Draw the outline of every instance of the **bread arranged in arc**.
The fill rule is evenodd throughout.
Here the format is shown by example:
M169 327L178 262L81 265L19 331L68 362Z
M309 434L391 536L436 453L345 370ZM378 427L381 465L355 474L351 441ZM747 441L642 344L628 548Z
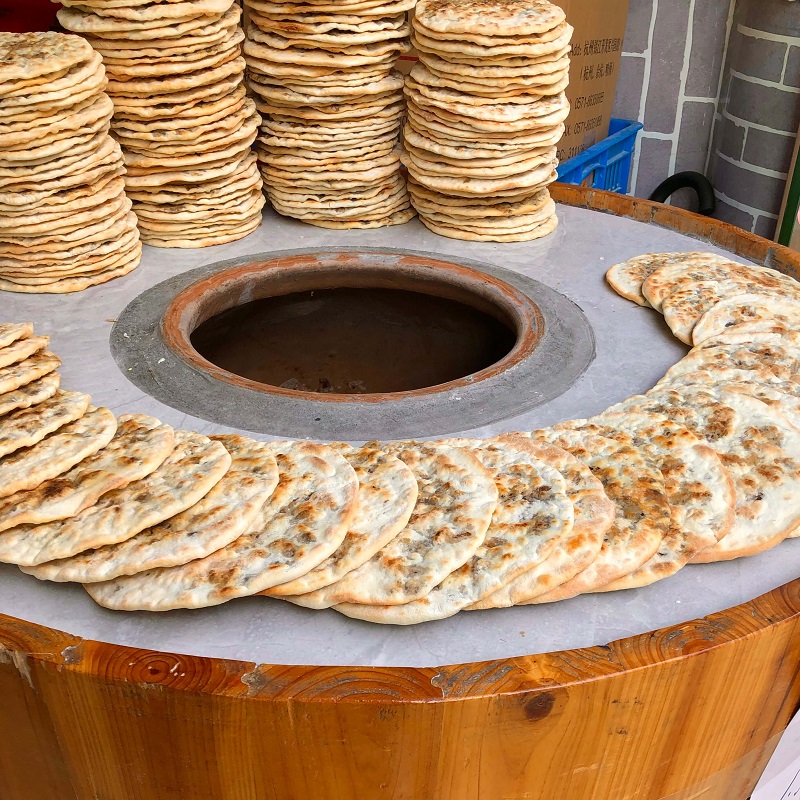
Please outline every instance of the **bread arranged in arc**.
M625 297L660 305L683 340L701 331L697 344L648 393L632 397L589 419L565 421L547 429L504 434L493 438L327 445L302 442L257 442L240 435L205 436L173 429L144 414L115 416L80 393L60 388L59 360L29 323L0 325L0 354L11 352L0 373L0 557L42 580L82 582L96 602L111 609L162 611L210 606L257 594L311 609L331 609L358 620L401 625L447 618L456 613L553 602L587 592L629 591L669 577L686 565L749 557L800 533L800 334L792 325L798 304L787 276L702 253L642 255L609 270L608 280ZM691 300L691 285L702 285L699 304ZM541 197L524 205L531 211L543 203Z

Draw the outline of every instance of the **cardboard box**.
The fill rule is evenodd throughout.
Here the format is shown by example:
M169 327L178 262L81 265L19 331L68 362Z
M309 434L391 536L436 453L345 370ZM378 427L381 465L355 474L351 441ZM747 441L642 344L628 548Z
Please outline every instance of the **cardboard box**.
M558 147L558 161L565 161L607 137L616 88L630 0L558 0L557 4L565 10L568 22L574 27L570 71L570 84L566 91L572 110L566 122L566 132Z
M572 111L566 122L566 134L559 145L558 158L563 161L578 154L607 136L614 100L630 0L557 0L556 4L562 7L575 31L573 35L569 86L566 93L572 105ZM400 71L407 74L417 60L417 53L413 50L401 58L398 64Z

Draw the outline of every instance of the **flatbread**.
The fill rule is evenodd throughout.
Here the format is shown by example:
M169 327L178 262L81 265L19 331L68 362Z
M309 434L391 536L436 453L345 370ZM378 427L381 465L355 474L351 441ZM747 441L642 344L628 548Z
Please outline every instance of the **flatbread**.
M49 342L49 337L43 336L31 336L15 341L7 346L0 348L0 368L6 367L24 360L45 348Z
M156 469L144 478L105 494L93 505L73 517L39 525L24 525L9 529L0 534L0 560L25 566L33 566L57 559L62 559L99 546L125 541L137 533L185 510L206 495L228 469L231 459L222 445L196 433L177 430L174 440L174 449Z
M69 470L38 485L35 489L18 492L0 500L0 531L23 525L35 525L73 517L93 505L106 493L142 479L154 471L174 448L174 430L148 415L134 414L121 416L112 439L95 453L83 459Z
M28 408L44 401L53 396L60 386L60 375L56 372L52 372L43 377L12 391L0 395L0 415L4 415L18 409Z
M642 285L642 293L656 310L661 310L663 301L669 294L700 282L711 281L740 280L745 291L758 291L762 289L776 289L785 294L800 297L800 284L788 276L775 270L762 267L748 266L733 262L713 263L706 262L688 266L684 263L670 264L660 267L649 275Z
M800 354L794 341L795 337L782 334L773 335L765 334L760 336L756 335L750 337L758 340L715 344L716 339L706 339L703 345L692 350L689 354L667 371L660 384L669 383L679 376L698 371L709 373L732 368L754 370L762 370L773 374L781 380L790 380L795 376L800 375Z
M570 452L586 464L601 482L608 496L616 505L616 516L612 525L605 534L601 550L594 562L576 577L553 590L534 599L534 603L551 602L594 591L630 574L644 565L655 555L671 528L671 515L663 476L658 468L643 457L637 449L606 437L587 434L581 431L560 431L545 429L532 432L532 437L552 443Z
M479 610L525 604L569 581L588 567L598 556L606 533L614 522L616 511L615 505L607 496L600 482L586 465L562 448L530 439L529 434L506 434L498 438L502 441L524 441L538 459L559 471L564 478L568 497L573 505L574 520L572 529L562 543L538 566L525 572L482 600L466 607L466 610Z
M0 348L4 348L8 347L13 343L32 336L34 332L34 328L33 323L28 322L24 323L0 323Z
M36 32L34 33L0 33L0 81L13 81L24 80L55 73L61 70L67 69L91 57L92 51L89 45L78 37L52 32Z
M304 442L277 442L269 445L277 460L280 477L277 487L248 530L229 545L206 557L181 566L147 571L106 582L85 585L87 592L102 606L123 610L166 610L174 608L196 608L220 604L237 597L251 595L301 576L315 567L335 551L344 539L357 507L358 481L353 469L342 456L330 447Z
M61 360L51 352L44 350L35 353L24 360L0 369L0 395L16 390L56 370L61 364Z
M117 420L108 409L90 407L81 419L69 424L32 447L22 449L0 459L0 498L35 488L40 484L63 473L107 444L113 436L117 426Z
M25 570L39 579L55 581L99 582L152 569L182 565L206 556L233 542L248 529L279 483L277 463L267 444L236 435L223 435L212 438L224 446L232 458L231 466L216 485L200 500L191 507L160 524L142 531L123 542L93 549L69 558L47 563Z
M370 560L327 589L326 600L332 605L345 602L380 605L398 605L424 597L452 572L467 563L483 542L497 501L498 491L491 474L472 453L464 449L433 442L379 444L382 450L396 456L410 468L416 478L419 492L416 505L406 528Z
M660 415L648 412L624 412L601 415L590 420L576 421L555 426L557 430L581 429L585 432L609 437L633 446L657 467L664 477L666 498L669 502L672 521L671 529L665 536L656 554L647 562L633 572L602 587L598 591L609 591L644 586L674 574L700 552L713 545L730 531L735 519L736 497L733 481L718 455L687 428Z
M517 577L540 564L569 537L574 521L573 505L566 492L566 482L560 472L538 459L529 443L522 440L471 440L455 439L447 442L472 452L491 474L498 488L498 500L484 541L468 562L448 575L441 583L420 599L401 605L372 605L346 604L334 605L335 609L346 616L384 624L405 625L449 617L467 606L480 601Z
M672 264L686 266L698 264L721 264L728 263L730 259L710 253L700 252L689 252L685 253L661 253L638 256L613 266L606 272L606 280L618 294L642 306L650 307L650 303L642 292L642 286L645 280L660 267Z
M693 331L700 318L711 308L723 298L746 291L740 282L728 279L720 281L701 281L673 292L663 299L661 311L667 324L675 336L681 341L690 345L694 344Z
M768 293L746 293L722 298L714 305L706 310L695 326L692 333L692 343L698 345L710 338L718 335L730 328L743 323L761 320L771 320L785 324L789 328L800 328L800 299L784 296L778 291Z
M82 417L89 406L90 396L77 392L58 391L50 398L34 406L14 411L0 419L0 458L23 448L31 447L61 427Z
M406 527L417 500L418 490L415 475L400 459L375 447L356 448L343 444L330 445L343 455L354 469L359 482L358 507L346 536L337 550L313 570L288 583L278 585L262 593L268 596L286 597L296 604L312 608L321 599L319 590L334 583L370 559ZM329 607L327 603L319 607Z
M648 410L682 423L717 452L734 482L736 493L736 517L729 533L716 545L703 551L692 559L693 563L732 559L761 552L775 545L794 532L800 521L800 508L790 499L798 489L800 459L800 433L785 417L756 398L720 387L682 386L675 390L663 389L645 396L631 398L611 410Z

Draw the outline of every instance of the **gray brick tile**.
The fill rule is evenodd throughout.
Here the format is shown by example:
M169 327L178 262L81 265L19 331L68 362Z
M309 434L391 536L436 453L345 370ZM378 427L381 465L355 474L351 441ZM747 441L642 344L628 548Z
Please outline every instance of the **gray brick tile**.
M629 56L622 56L613 110L613 116L628 119L638 119L645 68L645 59L641 57Z
M797 94L745 81L734 77L731 82L730 92L727 107L728 112L737 118L777 130L794 133L800 125L800 98Z
M719 0L696 0L692 25L693 36L686 90L686 96L716 98L723 61L727 28L728 4Z
M800 88L800 46L791 46L786 65L786 70L783 82L785 85L796 88Z
M672 146L671 142L666 140L647 138L642 138L637 184L634 193L640 197L648 197L657 186L668 177Z
M734 55L735 71L765 80L777 82L781 81L788 45L784 43L748 36L737 31L732 38L731 48Z
M684 105L677 151L676 171L692 170L700 172L704 171L715 111L715 104L711 102L700 102L686 101Z
M726 203L718 198L714 218L724 221L749 231L753 230L755 219L753 215L736 208Z
M670 0L659 4L654 33L650 84L644 122L647 130L663 133L672 133L675 128L676 113L680 88L680 79L684 58L685 42L688 29L690 0Z
M777 227L777 221L763 216L757 219L755 224L754 231L756 234L770 240L774 239Z
M747 129L724 117L718 124L721 132L718 147L719 151L729 158L737 161L741 160L744 148L745 137Z
M647 47L654 0L630 0L629 10L623 46L623 51L627 53L644 53Z
M781 173L789 173L796 137L791 135L783 135L750 128L748 132L744 152L744 161L751 164Z
M715 165L713 182L716 189L728 197L742 204L768 213L777 214L781 205L785 188L785 181L781 179L762 175L726 161L719 159Z
M746 0L741 20L746 26L762 31L789 36L800 36L800 11L795 3L784 0Z

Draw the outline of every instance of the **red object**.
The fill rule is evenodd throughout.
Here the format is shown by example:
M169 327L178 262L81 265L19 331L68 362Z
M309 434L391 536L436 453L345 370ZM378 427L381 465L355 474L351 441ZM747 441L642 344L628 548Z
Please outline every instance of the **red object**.
M45 31L58 27L56 15L60 5L47 0L0 0L0 32L22 32Z

